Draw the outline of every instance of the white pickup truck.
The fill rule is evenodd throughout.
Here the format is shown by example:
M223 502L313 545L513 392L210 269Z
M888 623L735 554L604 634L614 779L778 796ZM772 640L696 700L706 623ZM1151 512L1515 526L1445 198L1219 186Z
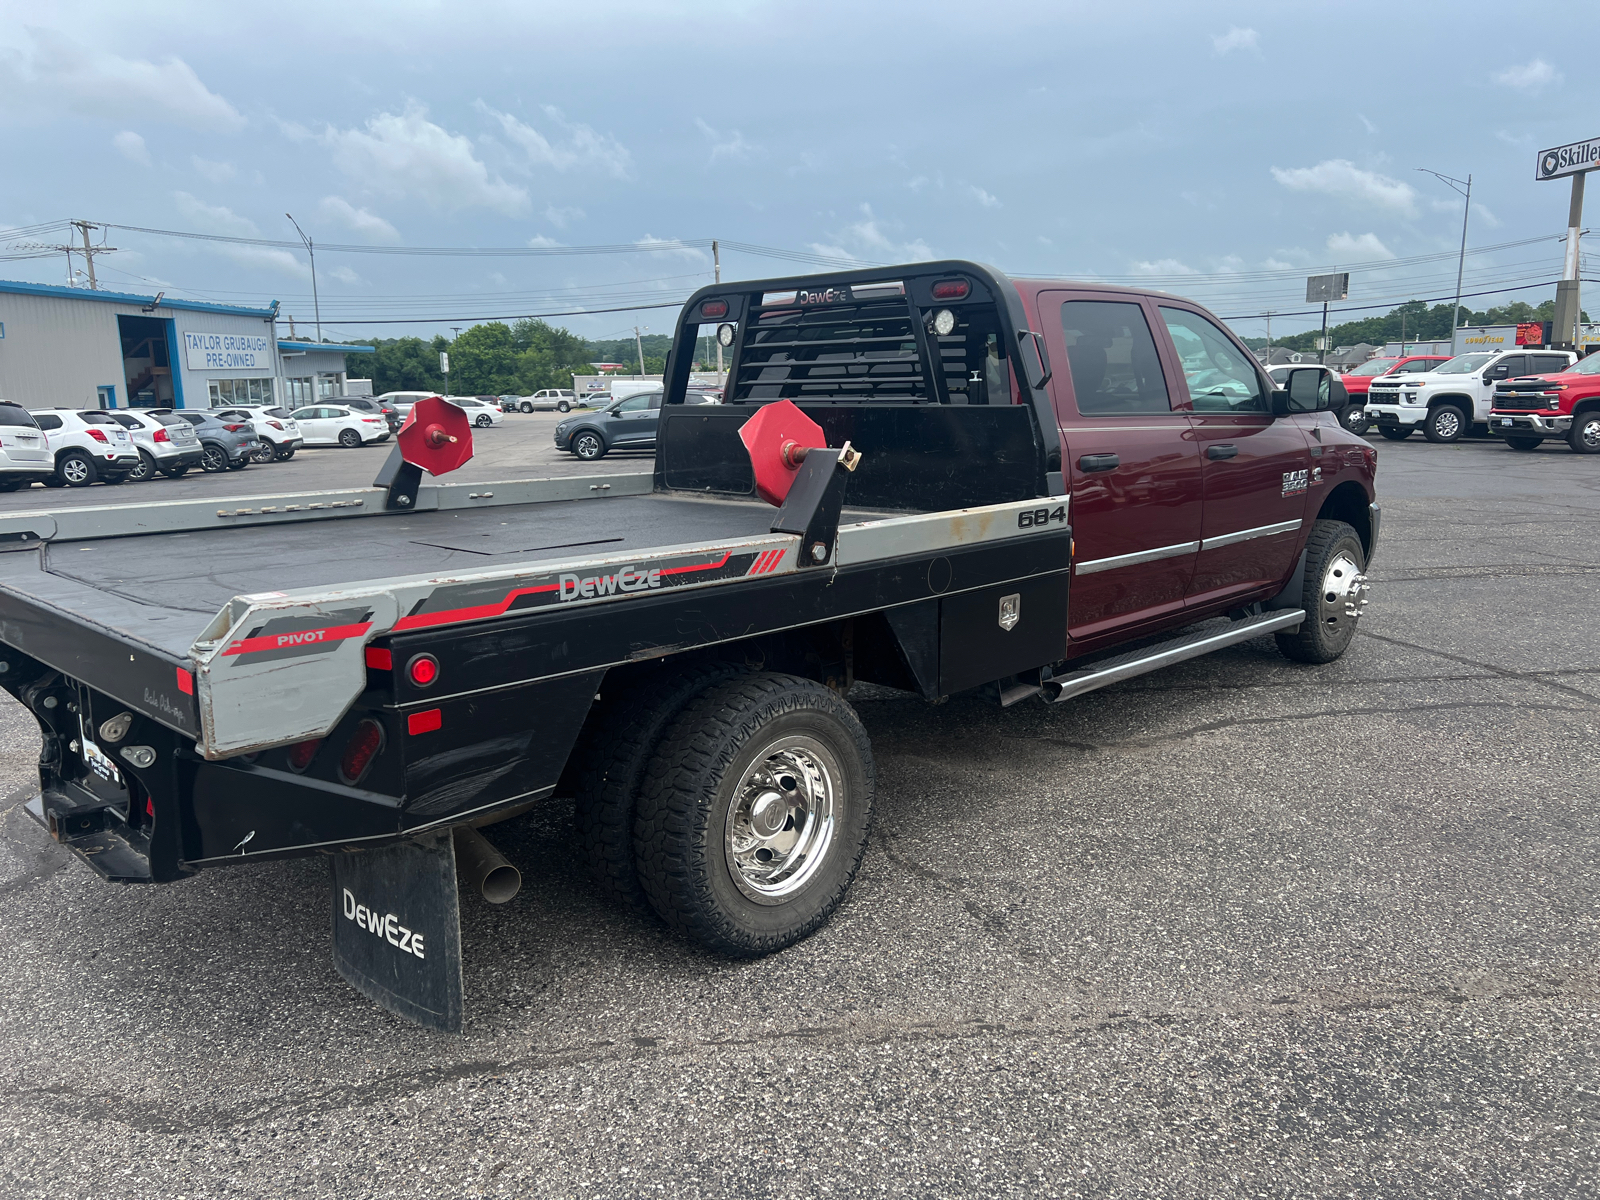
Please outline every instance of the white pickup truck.
M1431 371L1412 375L1395 374L1374 379L1369 389L1365 411L1368 420L1385 439L1403 440L1420 426L1428 442L1453 443L1473 430L1486 430L1496 384L1509 378L1565 371L1577 358L1569 351L1515 349L1459 354Z

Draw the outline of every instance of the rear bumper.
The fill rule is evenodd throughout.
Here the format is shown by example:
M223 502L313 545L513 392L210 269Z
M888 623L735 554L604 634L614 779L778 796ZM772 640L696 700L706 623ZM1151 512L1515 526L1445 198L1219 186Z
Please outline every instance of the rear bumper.
M1520 412L1501 413L1492 411L1488 421L1488 432L1495 437L1520 437L1565 438L1571 429L1571 416Z

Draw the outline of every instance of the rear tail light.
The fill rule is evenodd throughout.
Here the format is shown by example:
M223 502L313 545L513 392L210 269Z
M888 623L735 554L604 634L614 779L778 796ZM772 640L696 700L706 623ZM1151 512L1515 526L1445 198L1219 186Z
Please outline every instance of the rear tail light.
M164 427L155 429L152 441L159 443L165 442L170 443L170 437Z
M237 424L226 424L225 429L230 432L236 433L244 431L248 428L248 426Z
M97 429L90 428L86 431L90 437L99 442L104 444L108 444L108 439L104 433Z
M281 431L285 428L278 420L269 420L268 424L272 427Z
M301 742L291 747L288 753L288 765L291 770L297 773L304 772L312 762L322 742L321 737Z
M721 318L728 313L728 303L724 300L706 300L701 306L700 311L702 318L709 319Z
M367 718L358 723L356 730L346 745L340 764L340 777L347 784L354 784L360 781L383 746L384 737L381 725L373 719Z
M964 298L969 294L970 284L966 279L942 280L932 285L932 297L937 300L955 300Z
M412 683L419 687L429 686L439 678L439 665L437 659L430 654L420 654L413 657L407 665L407 673Z

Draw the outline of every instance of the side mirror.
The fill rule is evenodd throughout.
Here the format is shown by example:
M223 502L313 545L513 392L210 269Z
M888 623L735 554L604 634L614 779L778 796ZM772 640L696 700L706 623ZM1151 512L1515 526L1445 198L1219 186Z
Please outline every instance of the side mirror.
M1327 377L1322 371L1314 368L1298 368L1289 372L1283 389L1273 393L1272 408L1274 416L1284 416L1329 410L1330 398L1325 394L1323 382Z

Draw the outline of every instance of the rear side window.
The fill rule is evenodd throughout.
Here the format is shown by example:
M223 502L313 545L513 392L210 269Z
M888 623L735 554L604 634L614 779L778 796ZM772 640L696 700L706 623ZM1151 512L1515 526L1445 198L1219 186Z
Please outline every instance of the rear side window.
M204 423L205 417L197 413L195 414L179 414L182 419L197 427Z
M1564 355L1543 354L1531 356L1533 361L1533 374L1545 374L1563 372L1568 369L1568 361Z
M290 415L285 409L275 407L264 410L267 416L278 418L285 418Z
M1196 313L1163 306L1160 311L1174 343L1190 394L1193 410L1197 412L1267 412L1269 407L1260 377L1254 366L1217 325Z
M85 423L103 425L118 425L117 421L107 414L100 411L83 411L78 414Z
M1171 405L1155 342L1141 306L1132 302L1068 301L1062 305L1063 330L1078 412L1083 416L1171 412Z
M36 423L28 411L14 404L0 404L0 425L9 426L36 427Z
M171 413L156 413L152 414L147 414L165 426L173 426L186 423L182 418L175 414Z
M1402 365L1397 373L1423 373L1429 371L1442 360L1417 360Z
M128 414L111 414L112 420L126 428L132 430L140 430L142 426L138 419Z
M61 429L63 425L61 418L53 414L38 414L35 418L37 426L42 430L54 430Z

